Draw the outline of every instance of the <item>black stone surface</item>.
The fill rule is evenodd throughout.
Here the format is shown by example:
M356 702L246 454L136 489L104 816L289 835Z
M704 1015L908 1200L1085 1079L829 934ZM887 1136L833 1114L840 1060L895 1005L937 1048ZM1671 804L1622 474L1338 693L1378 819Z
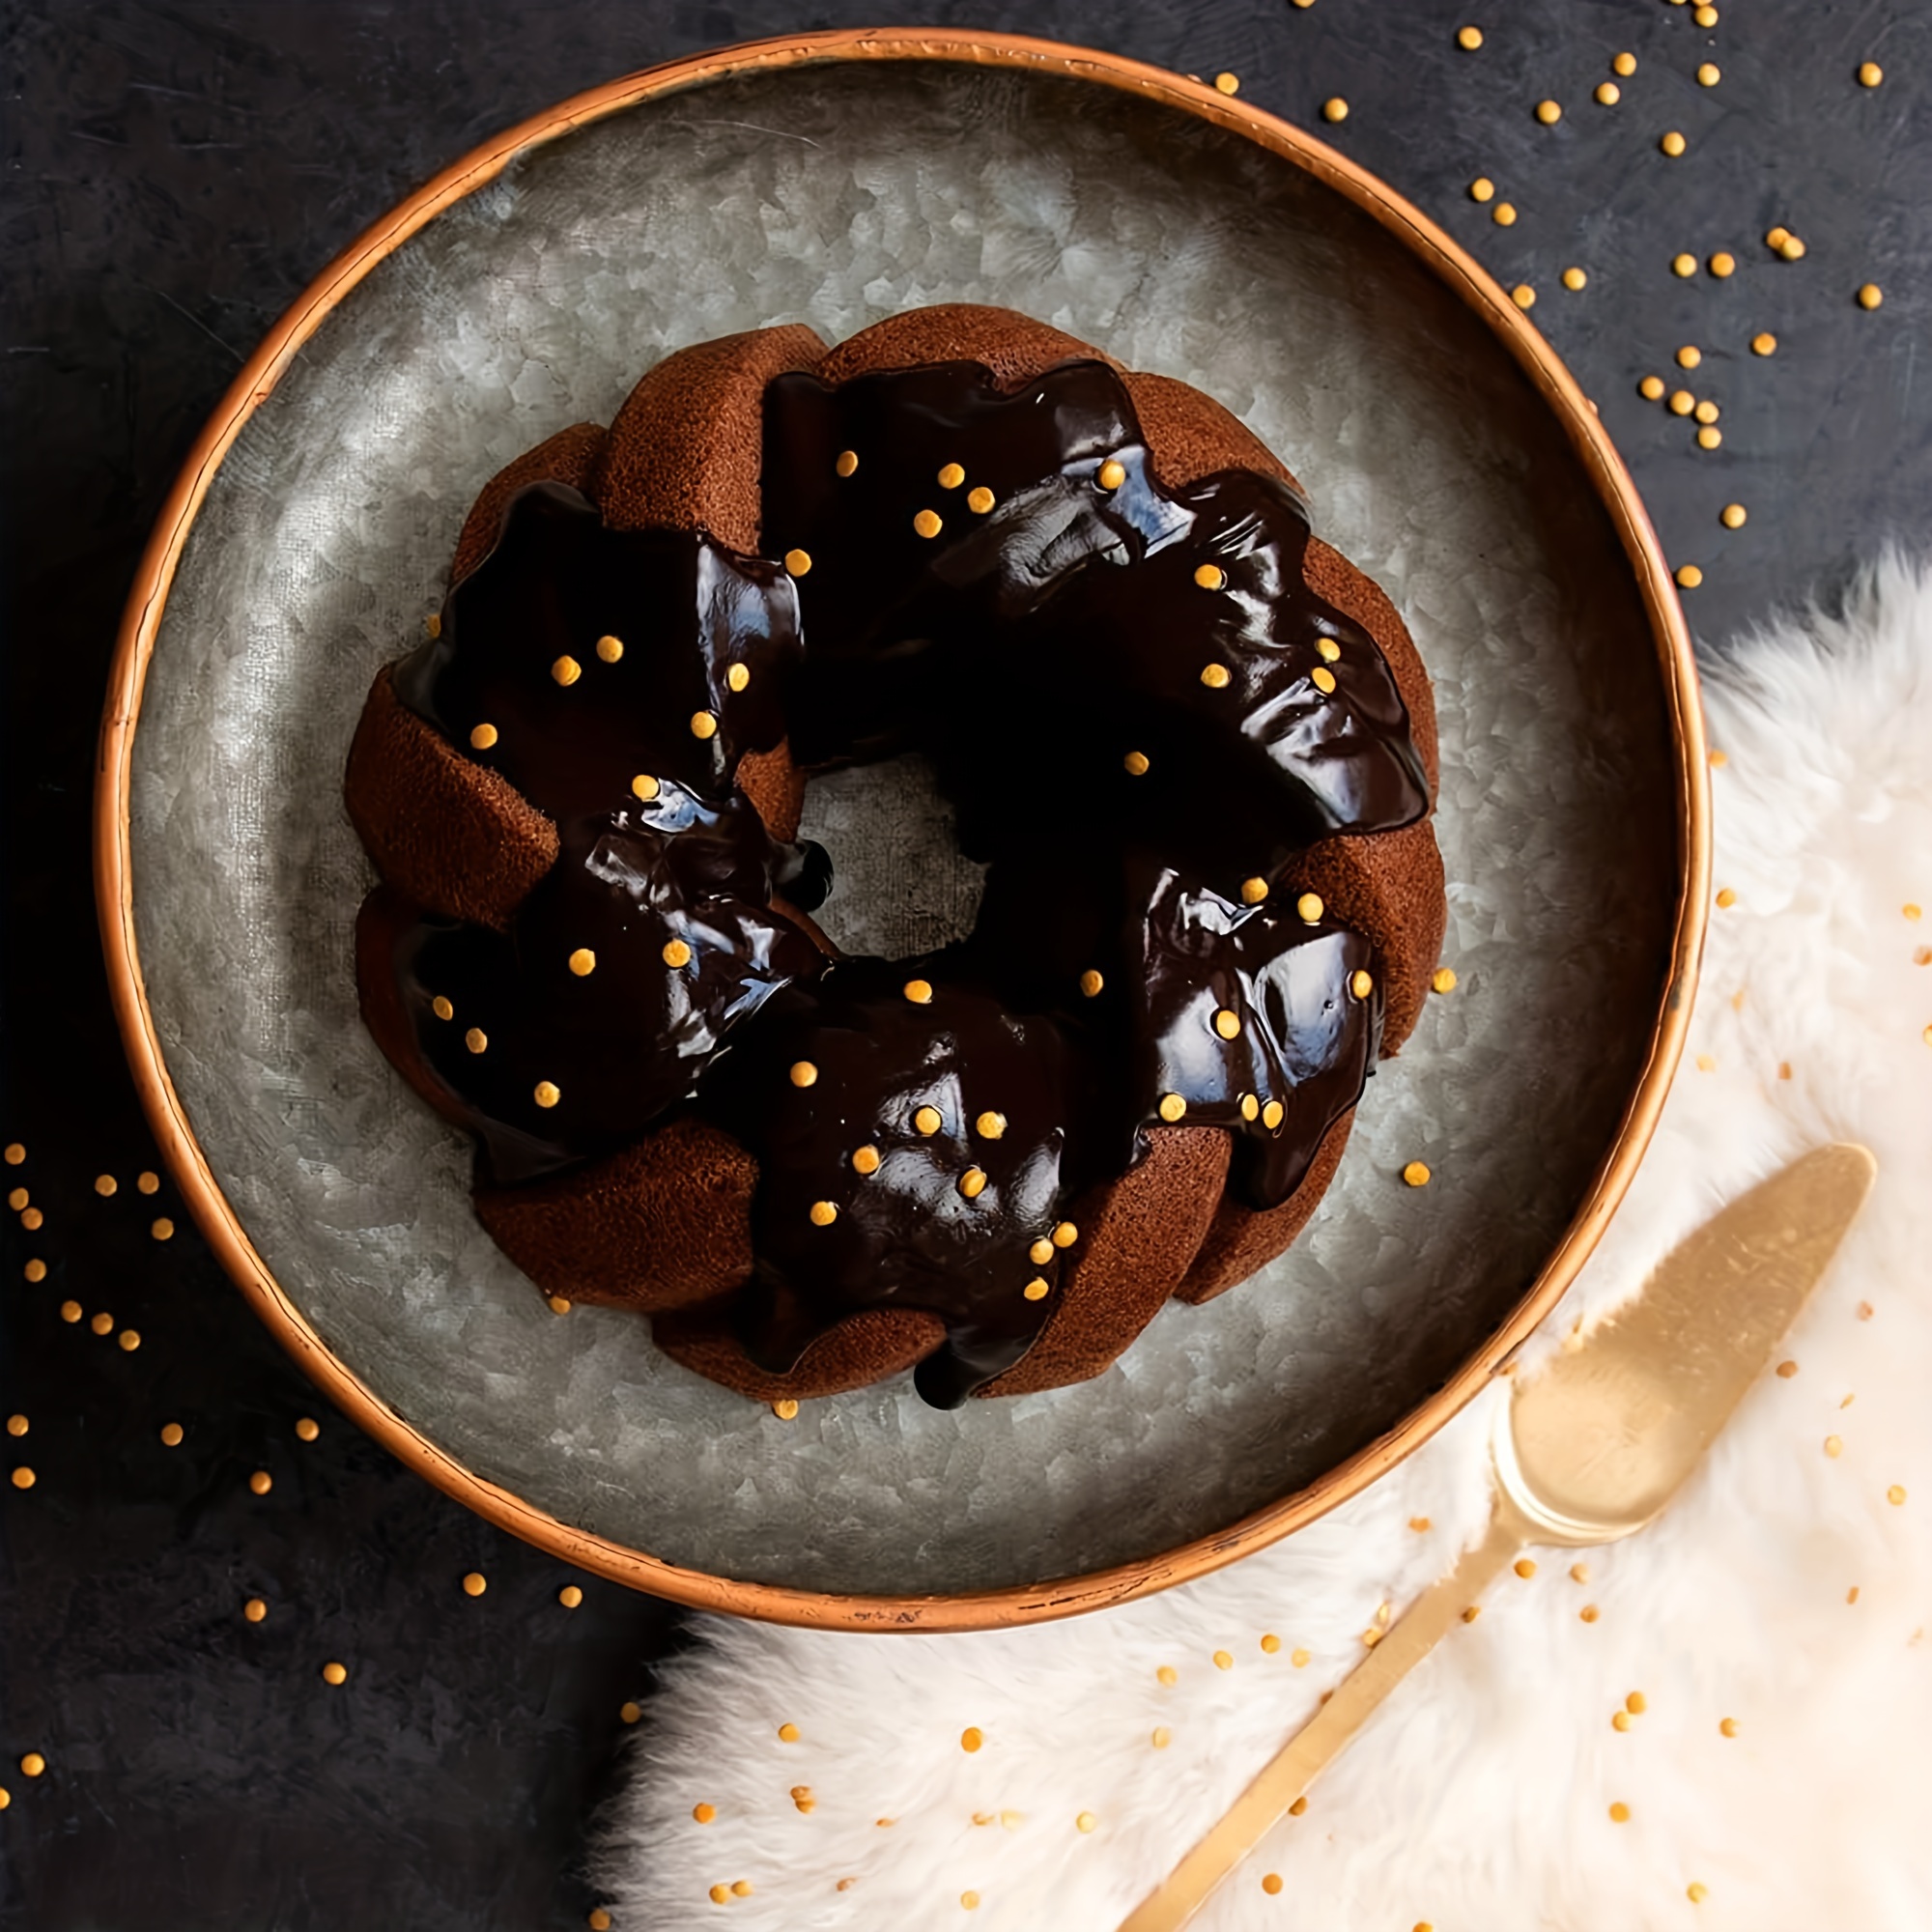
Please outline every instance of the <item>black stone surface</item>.
M139 1194L136 1173L157 1168L109 1016L89 893L87 830L98 709L121 604L161 497L201 423L255 340L338 247L475 141L572 92L668 56L776 31L893 21L1000 27L1100 44L1188 72L1238 72L1244 97L1312 127L1335 95L1351 110L1325 137L1434 213L1506 283L1535 287L1535 318L1577 372L1636 473L1672 559L1704 570L1686 606L1707 641L1814 590L1829 598L1884 538L1919 539L1932 504L1932 384L1915 367L1932 298L1932 13L1913 0L1724 0L1715 28L1660 0L872 0L836 6L311 0L0 5L6 104L0 270L7 900L0 1139L28 1150L0 1187L27 1186L46 1222L31 1234L10 1212L0 1259L0 1412L30 1418L6 1459L38 1474L0 1495L0 1927L67 1932L580 1927L594 1900L581 1870L589 1810L611 1780L624 1704L680 1632L674 1610L564 1570L441 1498L334 1415L273 1347L186 1224L163 1244L147 1232L173 1193ZM1634 388L1652 371L1720 404L1720 449ZM133 1352L57 1313L66 1297L143 1337ZM1734 253L1734 275L1675 277L1673 254ZM1638 57L1614 108L1590 98L1620 48ZM1465 190L1482 174L1520 212L1505 230ZM1802 263L1775 260L1761 238L1777 221L1805 239ZM1690 342L1704 361L1680 379L1670 357ZM1473 54L1453 40L1466 19L1487 35ZM1689 137L1683 159L1658 152L1665 128ZM330 1657L351 1666L340 1690L319 1677ZM1887 71L1875 91L1854 79L1866 58ZM1769 360L1747 349L1760 328L1779 337ZM1532 115L1544 97L1566 110L1551 128ZM1737 500L1750 521L1729 532L1718 512Z

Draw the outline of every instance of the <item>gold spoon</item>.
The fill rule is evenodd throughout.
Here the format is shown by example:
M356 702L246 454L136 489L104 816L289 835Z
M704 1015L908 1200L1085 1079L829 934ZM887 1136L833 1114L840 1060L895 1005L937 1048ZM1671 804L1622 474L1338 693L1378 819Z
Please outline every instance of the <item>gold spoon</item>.
M1758 1375L1829 1263L1870 1188L1877 1165L1865 1148L1843 1142L1813 1150L1734 1202L1667 1255L1633 1303L1561 1353L1534 1379L1516 1385L1493 1442L1496 1506L1485 1538L1421 1595L1310 1720L1262 1771L1231 1810L1122 1925L1119 1932L1178 1932L1309 1786L1406 1674L1428 1654L1506 1564L1529 1545L1592 1546L1626 1537L1653 1520L1681 1487Z

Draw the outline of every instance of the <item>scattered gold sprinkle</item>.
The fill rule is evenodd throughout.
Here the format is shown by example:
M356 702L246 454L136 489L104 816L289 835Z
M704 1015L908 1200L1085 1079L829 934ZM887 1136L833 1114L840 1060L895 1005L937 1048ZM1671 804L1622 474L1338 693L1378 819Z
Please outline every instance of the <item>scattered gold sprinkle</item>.
M1861 1593L1860 1586L1854 1585L1847 1591L1846 1602L1848 1605L1857 1605Z
M1613 81L1605 81L1599 84L1594 93L1595 99L1601 104L1608 106L1617 104L1621 98L1621 90Z
M1334 673L1324 665L1319 665L1310 671L1310 677L1316 688L1325 695L1332 695L1337 687L1337 681Z
M1518 212L1513 204L1504 201L1496 203L1492 212L1492 219L1497 225L1507 227L1514 225L1518 218Z
M991 1140L998 1140L1004 1135L1009 1123L1005 1116L994 1109L980 1113L975 1122L975 1129L981 1137Z
M561 1606L567 1609L574 1609L582 1605L583 1598L582 1588L574 1584L567 1584L560 1589L557 1596L557 1601Z
M837 1221L838 1211L836 1204L826 1200L820 1200L812 1203L809 1210L809 1217L813 1226L826 1227Z
M1708 1889L1701 1882L1692 1882L1687 1888L1687 1898L1694 1904L1703 1902L1708 1896Z
M1069 1221L1063 1221L1055 1226L1050 1237L1054 1246L1061 1249L1070 1247L1078 1238L1078 1228Z
M1046 1297L1050 1291L1050 1284L1042 1277L1036 1277L1025 1285L1022 1291L1023 1297L1030 1301L1037 1301Z
M1625 1709L1633 1715L1642 1715L1647 1709L1647 1699L1641 1690L1634 1690L1627 1695L1625 1702Z
M1420 1160L1411 1160L1402 1169L1402 1178L1406 1184L1413 1188L1418 1188L1427 1185L1432 1177L1432 1171L1426 1163Z
M590 948L579 948L571 952L567 962L570 972L576 977L586 977L596 969L596 954Z
M708 711L701 710L693 714L688 724L693 736L702 741L711 739L718 731L718 721L715 715Z
M1488 203L1494 197L1495 189L1493 182L1489 177L1479 177L1470 184L1468 190L1470 198L1479 203Z
M7 1431L9 1435L17 1437L28 1434L31 1426L28 1416L16 1413L9 1417L7 1423Z
M709 1803L701 1802L694 1806L692 1815L695 1821L700 1824L708 1824L715 1821L718 1814L716 1806Z
M1517 1560L1513 1566L1515 1574L1520 1577L1525 1579L1533 1577L1537 1571L1537 1565L1534 1559L1525 1556Z
M21 1774L29 1777L38 1777L43 1774L46 1768L44 1756L37 1751L29 1751L18 1761Z
M741 663L734 663L726 669L725 680L728 689L734 693L742 693L748 686L751 680L751 672L749 667Z
M968 493L967 501L969 509L976 514L983 515L989 512L995 505L996 499L993 492L985 486L977 486Z
M1676 352L1675 359L1679 366L1687 370L1694 369L1702 362L1701 351L1694 345L1685 345Z
M641 802L653 802L659 795L661 789L659 781L652 775L639 774L634 777L631 782L631 790Z
M1714 402L1707 399L1696 403L1693 412L1695 420L1701 424L1709 424L1717 421L1720 413L1719 406Z
M1882 290L1876 284L1868 283L1858 289L1856 298L1860 305L1867 310L1873 310L1880 306L1883 299Z
M1218 663L1208 663L1200 672L1200 682L1205 687L1216 690L1227 688L1231 681L1231 673L1226 667Z
M1216 1011L1212 1023L1214 1032L1223 1039L1235 1039L1242 1030L1239 1016L1230 1009L1223 1009Z
M1676 582L1683 588L1694 588L1700 586L1703 581L1703 574L1700 567L1694 564L1688 563L1679 567L1674 574Z
M1262 1119L1264 1126L1271 1131L1278 1129L1281 1125L1285 1117L1285 1109L1283 1103L1277 1099L1270 1099L1262 1110Z
M103 1174L97 1177L94 1183L95 1192L103 1198L111 1198L118 1190L118 1182L112 1175Z
M23 1276L30 1283L38 1283L45 1278L47 1271L45 1262L36 1258L28 1260L23 1268Z
M1445 995L1455 990L1459 982L1458 976L1453 968L1446 966L1439 966L1431 974L1431 989L1438 995Z
M970 1911L977 1910L980 1902L980 1894L976 1890L969 1889L960 1893L960 1903L963 1909Z
M810 553L801 548L786 550L782 561L787 574L793 578L801 578L810 573L812 566L812 559Z
M1033 1241L1028 1248L1029 1258L1036 1265L1042 1265L1052 1260L1055 1251L1053 1243L1050 1238L1043 1236Z
M469 742L473 749L480 751L489 751L498 742L499 733L495 725L484 722L473 727L469 735Z
M730 1890L727 1885L722 1883L711 1886L708 1894L713 1903L722 1905L729 1902Z
M137 1350L141 1345L141 1338L138 1331L130 1328L122 1331L117 1338L117 1344L122 1350L131 1352Z
M984 1190L988 1182L988 1178L984 1171L977 1167L968 1167L960 1177L957 1185L959 1193L968 1200L977 1199Z
M1581 267L1572 267L1564 270L1560 278L1564 287L1573 292L1579 291L1586 286L1587 276Z
M1611 1821L1618 1823L1627 1822L1632 1814L1627 1804L1619 1801L1612 1803L1608 1808L1608 1814Z
M601 1907L592 1909L585 1920L590 1932L611 1932L612 1921L610 1914Z
M1612 1715L1611 1721L1613 1729L1623 1733L1629 1732L1632 1727L1632 1721L1628 1713L1620 1709Z
M183 1427L177 1423L171 1422L163 1425L159 1432L159 1437L163 1445L169 1447L179 1446L184 1438Z
M265 1600L258 1598L251 1598L245 1602L242 1607L242 1613L245 1619L252 1623L258 1623L264 1620L268 1613L268 1605Z
M10 1143L5 1149L3 1157L7 1164L16 1166L22 1164L26 1157L26 1151L23 1145L18 1143Z
M1579 1620L1591 1625L1599 1619L1601 1613L1597 1605L1591 1605L1583 1607L1579 1612Z
M1695 77L1699 84L1707 88L1716 86L1721 78L1720 71L1715 63L1706 62L1700 64L1695 71Z
M621 639L612 635L606 634L598 639L595 645L596 654L601 661L608 664L614 664L620 661L624 653L624 645Z
M1082 1811L1075 1818L1076 1829L1083 1833L1090 1833L1096 1829L1098 1822L1096 1815L1091 1811Z
M928 1136L938 1132L943 1123L941 1114L929 1105L919 1108L913 1116L914 1128L922 1135Z
M1281 1641L1278 1636L1271 1634L1264 1634L1260 1640L1260 1645L1264 1653L1273 1655L1281 1649Z
M89 1325L93 1332L99 1336L104 1336L111 1332L113 1327L113 1318L110 1314L103 1312L91 1318Z
M1511 292L1513 300L1519 308L1526 311L1534 305L1537 297L1533 288L1526 283L1517 285Z
M1823 1446L1826 1457L1835 1459L1841 1456L1843 1448L1842 1439L1834 1434L1825 1438Z
M1709 272L1715 277L1721 279L1729 277L1736 270L1736 258L1727 251L1717 251L1710 256L1706 265Z
M1627 51L1621 51L1612 58L1611 66L1614 72L1623 77L1628 77L1636 71L1637 63L1634 55Z
M867 1144L856 1150L851 1156L851 1165L856 1173L867 1177L877 1172L881 1162L879 1151L874 1145Z
M32 1489L37 1479L35 1472L30 1466L20 1465L14 1468L11 1475L12 1484L17 1489L24 1490Z
M1673 413L1681 416L1690 414L1695 407L1695 399L1691 392L1686 389L1678 389L1670 394L1667 400L1667 407Z
M1856 76L1860 84L1867 88L1875 88L1882 83L1884 76L1883 69L1876 63L1867 60L1859 66Z
M1590 1573L1587 1563L1579 1562L1572 1565L1568 1574L1573 1581L1580 1585L1589 1582Z
M936 481L942 489L951 490L958 488L964 481L966 473L962 466L955 462L948 462L937 471Z
M1696 432L1695 440L1702 449L1711 450L1720 446L1722 439L1721 431L1707 425Z
M1685 136L1679 131L1671 130L1665 132L1660 139L1660 148L1666 156L1674 158L1679 157L1685 153L1688 145Z
M1536 119L1545 126L1551 126L1560 120L1562 112L1560 104L1554 100L1547 99L1538 103L1534 111Z
M324 1681L332 1687L339 1687L346 1682L348 1674L346 1666L339 1662L330 1661L322 1665L322 1674Z
M1720 512L1720 523L1727 528L1735 529L1743 526L1747 520L1747 510L1741 503L1729 503ZM1715 766L1722 757L1722 753L1713 752L1712 760Z
M933 997L933 989L930 983L924 980L916 978L905 982L902 988L903 997L909 1002L921 1006L930 1004Z
M38 1208L28 1207L21 1211L20 1219L23 1229L29 1232L36 1232L43 1225L44 1217L42 1210Z
M1338 124L1346 120L1350 111L1348 102L1342 97L1333 97L1323 103L1321 111L1324 119L1332 124Z
M1150 761L1143 753L1135 750L1127 752L1122 760L1124 769L1128 774L1136 777L1145 775L1150 768Z
M1736 903L1738 895L1734 889L1727 887L1719 890L1716 896L1716 903L1720 908L1728 909Z
M1263 877L1253 875L1242 882L1240 893L1243 902L1250 905L1260 904L1268 896L1269 883Z
M452 1003L444 996L439 995L432 1000L432 1011L439 1020L447 1021L454 1017L454 1009Z
M1907 1492L1904 1486L1895 1484L1889 1487L1887 1493L1888 1502L1893 1506L1903 1506L1907 1499Z
M1780 1061L1777 1077L1781 1080L1789 1080L1793 1076L1790 1063Z
M1225 1671L1233 1668L1235 1661L1231 1653L1224 1650L1216 1650L1212 1655L1212 1661L1216 1667Z
M566 654L555 658L551 668L551 673L554 681L561 687L573 686L582 676L582 667L576 659Z
M1104 978L1097 970L1088 969L1082 973L1078 983L1083 996L1090 998L1097 996L1102 990L1104 985Z
M796 1808L803 1814L809 1815L815 1807L815 1800L809 1785L798 1785L791 1788L789 1794Z
M1291 1653L1291 1663L1297 1668L1305 1667L1312 1660L1312 1653L1306 1649L1298 1647Z
M480 1572L469 1572L461 1578L461 1586L465 1594L472 1598L480 1597L487 1589L487 1579Z
M1718 7L1710 4L1702 4L1693 9L1692 18L1696 25L1703 28L1714 27L1719 18Z
M1239 1110L1244 1121L1252 1122L1257 1118L1260 1111L1260 1103L1258 1097L1252 1094L1243 1094L1239 1100Z
M1416 1516L1409 1519L1406 1525L1412 1532L1421 1533L1427 1532L1432 1526L1432 1520L1426 1516Z
M798 1416L800 1405L796 1398L785 1397L776 1400L771 1406L775 1417L781 1421L792 1421Z
M842 478L849 478L856 470L859 466L859 458L855 451L848 449L838 453L835 463L836 473Z
M540 1080L534 1087L532 1096L536 1105L540 1108L548 1110L556 1106L560 1100L560 1089L554 1083L548 1080Z
M159 1177L152 1171L143 1171L137 1176L136 1186L141 1194L151 1196L157 1192L160 1184Z
M1922 907L1915 902L1907 902L1901 908L1901 915L1909 922L1918 923L1922 917Z
M665 965L674 970L683 968L690 963L693 957L693 950L688 943L680 939L671 939L661 950L661 957ZM794 1084L809 1085L810 1080L801 1081L795 1079Z
M1366 1000L1373 991L1374 983L1372 976L1365 970L1359 969L1350 976L1350 990L1357 1000Z
M1186 1110L1186 1100L1178 1094L1169 1093L1161 1096L1157 1108L1159 1119L1170 1123L1179 1121L1184 1115Z
M1156 1672L1157 1680L1164 1686L1171 1687L1179 1681L1179 1671L1172 1665L1161 1665Z
M922 508L913 518L913 526L921 537L930 539L936 537L943 528L942 519L929 508Z
M263 1495L269 1493L272 1487L272 1478L269 1471L257 1469L248 1479L248 1486L251 1492L257 1495Z
M818 1070L815 1065L810 1061L802 1060L793 1064L789 1070L789 1080L795 1088L806 1089L814 1085L818 1077Z
M1458 45L1464 50L1473 51L1482 46L1484 38L1480 29L1473 25L1466 25L1458 30L1456 37Z
M1172 1731L1167 1726L1156 1726L1151 1734L1150 1743L1154 1749L1165 1749L1172 1742Z
M1231 71L1222 71L1215 76L1214 86L1220 93L1231 96L1237 92L1239 84L1238 77Z
M1782 259L1794 262L1803 259L1806 252L1806 244L1798 236L1787 233L1784 240L1777 245L1777 252Z
M1695 274L1698 265L1696 256L1686 252L1681 252L1673 258L1671 265L1674 273L1681 277L1689 277Z
M1308 1801L1305 1795L1296 1799L1289 1808L1289 1815L1298 1817L1305 1814L1308 1806Z

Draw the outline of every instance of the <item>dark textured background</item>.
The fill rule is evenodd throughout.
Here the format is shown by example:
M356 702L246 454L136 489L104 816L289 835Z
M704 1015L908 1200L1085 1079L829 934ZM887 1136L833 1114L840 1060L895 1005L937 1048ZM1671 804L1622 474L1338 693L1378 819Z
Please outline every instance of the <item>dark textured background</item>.
M159 1245L136 1173L156 1166L109 1018L89 895L86 836L98 706L121 604L158 503L199 426L258 337L328 257L424 179L485 136L571 92L688 50L795 28L903 21L1006 28L1100 44L1188 72L1237 71L1245 98L1312 126L1331 94L1352 110L1327 137L1439 218L1507 283L1536 287L1535 318L1576 370L1634 469L1672 559L1704 569L1686 605L1707 642L1812 589L1829 598L1883 537L1917 538L1932 501L1932 384L1915 380L1918 344L1932 298L1932 12L1918 0L1747 0L1708 30L1663 0L1172 0L732 6L351 0L251 4L0 4L6 103L0 348L8 905L0 1138L28 1151L0 1185L28 1187L45 1226L30 1234L9 1213L0 1292L0 1410L31 1422L5 1449L39 1481L0 1500L0 1925L52 1932L581 1927L594 1900L581 1872L587 1816L610 1779L626 1702L679 1634L675 1611L562 1569L446 1502L335 1416L271 1345L187 1226ZM1687 385L1723 408L1719 451L1634 389L1688 341L1705 351ZM58 1315L68 1296L144 1338L131 1353ZM1725 247L1740 263L1730 279L1674 277L1669 258ZM1483 173L1521 213L1505 231L1464 190ZM1613 109L1590 99L1623 48L1640 61ZM1775 261L1761 238L1778 220L1807 241L1802 264ZM1488 35L1474 55L1452 39L1465 19ZM1665 128L1690 137L1682 160L1657 151ZM1532 118L1546 95L1567 109L1554 129ZM317 1674L331 1656L352 1666L341 1690ZM1874 92L1852 77L1868 57L1888 75ZM1769 361L1746 349L1760 327L1781 344ZM1868 279L1886 291L1875 314L1853 301ZM1731 500L1751 512L1736 533L1718 522ZM1591 279L1573 295L1557 279L1575 262Z

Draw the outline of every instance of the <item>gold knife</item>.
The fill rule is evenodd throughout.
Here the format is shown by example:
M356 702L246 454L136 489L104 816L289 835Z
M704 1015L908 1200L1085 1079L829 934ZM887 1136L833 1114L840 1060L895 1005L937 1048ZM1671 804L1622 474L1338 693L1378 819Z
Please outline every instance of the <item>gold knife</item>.
M1588 1546L1618 1540L1650 1523L1678 1491L1755 1379L1829 1264L1870 1189L1877 1163L1861 1146L1842 1142L1813 1150L1734 1202L1675 1248L1657 1267L1639 1296L1525 1383L1516 1385L1493 1443L1496 1505L1487 1533L1447 1575L1423 1592L1300 1732L1265 1766L1231 1810L1122 1925L1119 1932L1177 1932L1289 1809L1406 1674L1426 1656L1498 1573L1528 1545Z

